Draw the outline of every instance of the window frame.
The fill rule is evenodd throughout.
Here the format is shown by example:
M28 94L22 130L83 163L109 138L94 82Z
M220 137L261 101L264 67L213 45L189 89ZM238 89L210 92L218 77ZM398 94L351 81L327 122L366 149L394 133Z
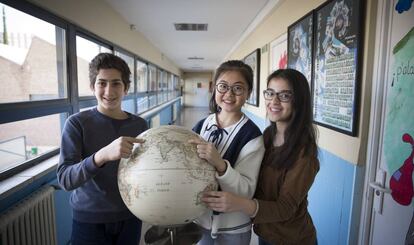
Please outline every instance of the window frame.
M111 50L113 54L117 51L127 54L134 58L134 74L133 79L134 85L134 91L125 96L123 100L134 100L134 114L141 114L158 106L157 100L153 107L149 107L149 97L154 95L158 98L158 88L159 78L156 77L155 91L150 91L149 70L151 66L155 67L155 75L159 69L175 76L179 79L179 76L164 70L136 54L125 49L97 35L38 6L32 3L24 1L6 0L0 0L1 3L37 18L59 27L65 30L66 73L62 75L66 77L66 97L62 98L34 101L30 101L6 103L0 103L0 124L10 123L22 120L37 118L61 113L65 115L64 119L66 120L69 116L79 112L81 108L96 106L97 102L95 96L83 96L79 97L78 88L76 41L76 35L103 46ZM58 148L34 158L28 160L14 167L0 173L0 180L6 179L40 163L58 154L60 150L60 145ZM136 70L138 61L145 63L147 67L146 75L147 91L143 92L137 90L137 77ZM137 102L138 98L148 96L148 109L144 111L138 111L138 107ZM60 128L63 129L65 121L61 122ZM166 101L172 100L180 96L175 97Z

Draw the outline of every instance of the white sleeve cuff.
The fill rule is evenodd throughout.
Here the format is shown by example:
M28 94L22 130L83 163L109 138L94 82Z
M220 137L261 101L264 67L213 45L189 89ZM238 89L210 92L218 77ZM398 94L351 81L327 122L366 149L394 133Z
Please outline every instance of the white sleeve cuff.
M227 173L230 166L230 164L228 160L223 159L227 166L226 165L226 169L224 173L222 173L224 174L220 176L218 172L219 171L216 171L216 175L215 173L217 179L223 178L226 174Z

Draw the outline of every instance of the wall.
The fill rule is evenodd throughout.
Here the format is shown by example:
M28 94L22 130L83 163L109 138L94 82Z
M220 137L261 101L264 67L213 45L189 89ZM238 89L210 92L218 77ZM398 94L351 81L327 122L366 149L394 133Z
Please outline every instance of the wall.
M374 41L374 25L367 24L376 20L373 11L375 12L376 1L368 0L366 4L366 20L362 27L365 28L365 33L362 76L360 103L361 101L360 112L361 116L358 127L359 128L357 137L353 137L322 127L318 126L319 134L319 145L325 149L334 153L353 164L362 163L365 159L364 151L366 142L365 130L369 119L370 92L372 73L372 62L374 50L372 45L368 45ZM281 1L271 12L246 39L230 56L230 58L239 59L244 57L255 49L260 48L269 43L287 31L287 27L306 14L313 9L316 8L325 1L313 0L308 1L304 0L296 1ZM260 88L266 88L266 78L269 73L269 52L261 53ZM262 97L258 108L250 105L246 105L247 110L261 117L265 117L265 109ZM340 144L330 144L334 140L342 143Z
M210 96L209 91L209 82L212 81L212 74L208 72L202 73L195 73L185 72L184 74L183 72L184 86L183 96L184 100L184 106L203 107L208 107Z
M365 169L365 161L368 127L370 112L372 66L374 54L373 45L375 38L375 27L376 1L366 0L365 5L364 21L361 25L364 31L364 40L362 70L360 88L359 129L356 138L323 127L317 126L319 134L319 150L320 170L308 196L310 212L317 229L319 244L356 244L358 233L362 199L362 192ZM288 26L326 1L315 0L298 0L296 1L281 1L257 27L234 51L228 58L233 59L241 59L257 48L261 48L286 32ZM262 130L268 125L264 103L261 97L258 108L247 104L243 110ZM261 53L260 88L266 88L266 78L269 73L269 52Z
M104 39L110 41L131 52L136 54L150 62L159 66L162 68L175 74L181 76L181 70L144 37L143 35L136 30L130 30L130 24L120 15L109 6L106 1L94 0L84 1L80 0L62 1L48 0L28 0L31 2L87 30L88 30Z

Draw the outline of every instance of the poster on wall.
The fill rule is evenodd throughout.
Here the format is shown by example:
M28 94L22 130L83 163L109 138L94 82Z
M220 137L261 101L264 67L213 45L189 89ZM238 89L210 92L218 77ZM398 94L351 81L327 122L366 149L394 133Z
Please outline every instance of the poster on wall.
M361 55L362 54L361 45L362 41L361 26L363 25L360 12L362 1L354 0L336 0L334 1L329 1L317 9L315 13L315 41L313 61L314 78L313 85L313 114L315 123L352 136L356 135L358 100L359 75Z
M293 24L288 27L288 68L295 69L299 71L307 78L309 85L311 85L312 75L312 63L313 41L313 12L311 12L306 15Z
M407 206L411 204L413 196L412 189L413 184L412 177L412 168L414 152L414 119L413 115L414 101L414 26L393 48L391 61L392 65L391 70L392 78L390 78L387 90L386 109L386 117L384 127L384 140L383 149L384 155L388 169L391 175L390 180L390 188L392 191L391 195L394 200L401 205Z
M253 72L253 82L252 91L250 95L250 96L246 102L247 103L258 107L259 105L259 93L260 69L260 49L257 49L251 53L244 58L244 62L252 68Z
M278 69L283 69L287 68L287 33L285 33L271 42L270 45L270 50L269 55L270 53L269 61L270 67L269 69L270 73Z

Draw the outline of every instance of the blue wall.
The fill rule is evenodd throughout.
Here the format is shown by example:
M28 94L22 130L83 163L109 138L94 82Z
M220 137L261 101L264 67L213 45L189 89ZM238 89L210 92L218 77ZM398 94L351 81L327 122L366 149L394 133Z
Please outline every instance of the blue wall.
M54 196L55 203L56 221L57 239L59 245L68 244L70 239L71 227L71 215L72 213L71 208L69 205L69 197L70 193L60 190L56 190ZM13 193L5 198L1 200L0 209L0 213L11 207L18 202L22 200L41 187L47 185L57 185L56 174L55 169L45 175L36 179L28 185L18 191Z
M311 214L315 225L317 229L318 240L319 244L356 244L358 228L363 182L363 175L364 169L356 166L323 149L319 148L320 170L317 175L308 197L309 203L309 211Z
M310 191L308 197L309 204L308 208L317 230L318 242L319 245L345 244L356 244L358 235L360 211L361 210L364 169L363 167L359 167L319 147L320 170ZM243 110L246 115L259 126L262 131L269 125L268 121L247 111Z
M169 106L165 108L161 111L160 112L160 125L167 125L172 123L172 106L174 106L174 104L171 106Z

